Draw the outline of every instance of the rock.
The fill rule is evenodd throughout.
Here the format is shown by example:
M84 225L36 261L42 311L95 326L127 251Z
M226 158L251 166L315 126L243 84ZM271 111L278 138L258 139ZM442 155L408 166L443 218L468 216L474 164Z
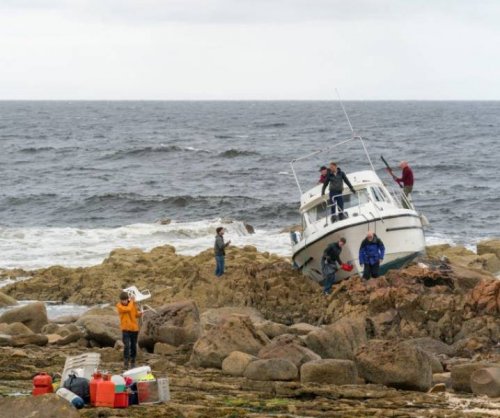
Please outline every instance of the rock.
M14 347L22 347L27 345L31 345L44 346L48 344L48 340L47 336L40 334L29 334L25 335L18 335L12 336L11 341L11 345Z
M251 225L245 222L244 224L246 231L250 234L255 234L255 228Z
M419 338L415 338L404 341L404 344L408 344L421 349L429 354L439 355L444 354L448 356L454 356L456 351L454 346L449 345L439 340L429 337L423 337Z
M65 400L54 394L47 394L40 396L28 396L8 397L0 398L0 408L3 417L18 418L25 418L29 417L44 418L57 418L61 417L68 418L80 418L78 410Z
M54 323L49 323L43 327L41 331L44 334L57 334L60 327L58 324Z
M80 317L81 318L88 316L93 316L91 317L100 316L116 316L118 315L115 307L113 306L110 306L106 307L95 307L90 309L83 313Z
M13 322L15 323L5 324L6 323L0 324L0 333L6 334L12 336L19 335L23 335L34 334L32 330L22 323L18 322Z
M345 359L352 360L355 358L355 353L359 347L368 341L366 330L367 325L365 319L356 319L346 318L338 321L333 324L321 329L315 330L307 334L305 340L307 347L314 351L323 358Z
M21 322L34 332L37 333L41 332L43 326L47 324L48 320L46 308L44 302L37 302L17 308L15 308L4 313L0 317L0 323L8 323Z
M2 292L0 292L0 308L16 305L17 303L16 299L13 298L8 295Z
M439 384L435 384L431 389L429 389L428 393L439 393L446 392L446 385L443 383L437 383Z
M491 367L487 368L483 368L476 370L471 374L470 381L470 385L473 393L477 395L486 395L493 398L500 397L500 367Z
M356 365L353 361L348 360L324 359L309 362L302 365L300 369L301 383L303 384L312 383L332 385L343 385L356 384L358 376Z
M496 257L500 259L500 239L492 239L490 240L486 240L482 241L477 244L477 254L480 255L491 253L496 255Z
M77 321L77 325L82 326L85 330L89 339L96 341L101 346L106 346L113 347L116 341L122 338L119 319L117 314L113 315L88 315L84 316Z
M278 323L270 321L264 321L255 325L256 329L263 332L267 337L271 338L271 339L280 335L289 333L289 327L283 324Z
M296 323L298 324L291 325L289 328L289 333L299 335L306 335L313 331L316 331L321 329L321 328L305 323Z
M444 369L442 364L438 357L432 354L426 353L428 356L430 361L432 373L434 374L436 373L440 373L444 372Z
M451 386L455 391L472 393L471 382L471 376L474 371L481 369L491 367L495 365L485 362L473 362L471 363L467 363L455 365L451 368Z
M226 357L222 363L222 371L227 374L235 376L243 376L245 370L250 363L259 359L252 355L242 352L238 351L234 351L227 357Z
M10 346L11 344L12 337L9 335L0 333L0 347L6 346Z
M299 369L302 364L312 361L321 359L320 356L308 348L304 346L304 344L300 338L294 335L284 334L273 339L270 344L268 344L259 351L258 356L260 359L281 358L289 360Z
M200 318L197 306L194 301L189 300L166 305L156 310L156 312L148 311L143 315L143 323L139 335L139 345L153 351L155 343L160 342L175 346L194 343L198 339L201 334Z
M268 341L257 332L248 316L238 315L231 315L209 331L196 342L194 346L190 361L194 366L221 368L223 360L233 351L241 351L249 354L256 355L259 351Z
M153 352L156 354L166 356L174 354L177 350L177 347L164 343L158 342L156 343L155 343Z
M284 359L273 358L271 359L257 360L249 363L245 370L244 375L247 378L252 380L271 381L284 381L295 380L298 376L298 369L291 361Z
M48 339L48 343L49 345L57 343L57 342L63 338L63 337L57 334L44 334L47 338Z
M432 371L429 357L426 353L419 349L403 343L396 343L389 341L371 340L356 353L356 364L358 368L359 375L369 382L383 384L387 386L405 390L411 390L426 391L430 389L432 382Z
M218 323L227 318L231 315L241 315L248 316L254 325L255 326L264 322L265 321L261 313L257 309L248 307L224 307L220 308L215 308L206 310L201 316L200 320L203 331L206 331L218 325Z
M124 348L124 344L122 340L117 340L114 345L113 348L118 351L122 351Z
M59 346L62 346L77 342L82 338L84 337L84 333L79 330L73 332L71 332L66 335L62 336L59 340L57 340L55 344Z
M433 384L440 384L440 383L444 384L448 387L451 387L451 374L450 372L447 372L443 373L433 373L433 378L432 376Z

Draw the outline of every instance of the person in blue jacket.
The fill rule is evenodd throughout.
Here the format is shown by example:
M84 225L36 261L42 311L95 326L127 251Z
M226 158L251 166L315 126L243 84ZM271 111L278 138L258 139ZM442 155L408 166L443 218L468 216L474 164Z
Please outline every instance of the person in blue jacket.
M379 275L380 262L383 260L385 252L385 248L381 239L376 236L372 231L368 231L366 238L362 241L359 252L359 261L362 266L364 266L363 279L367 280L371 278L377 278Z

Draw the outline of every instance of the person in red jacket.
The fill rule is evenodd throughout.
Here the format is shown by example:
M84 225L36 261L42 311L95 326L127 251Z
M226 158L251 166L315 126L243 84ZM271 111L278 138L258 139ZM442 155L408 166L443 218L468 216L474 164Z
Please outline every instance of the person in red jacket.
M138 318L142 316L142 313L137 308L134 296L130 296L127 292L124 291L120 293L120 302L116 304L116 306L120 320L120 325L122 332L122 337L124 345L124 367L127 371L129 367L129 359L131 368L135 368L135 363L137 351L137 342L139 330Z
M399 166L402 170L402 176L399 178L391 172L394 179L399 184L403 186L403 191L405 196L402 200L403 207L410 209L411 195L412 189L413 191L414 179L413 172L409 165L407 161L401 161Z

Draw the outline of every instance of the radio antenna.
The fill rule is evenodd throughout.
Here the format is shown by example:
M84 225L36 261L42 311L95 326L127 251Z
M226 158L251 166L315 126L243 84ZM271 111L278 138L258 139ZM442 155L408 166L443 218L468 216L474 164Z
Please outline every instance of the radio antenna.
M335 91L337 95L339 102L346 118L352 133L352 136L355 137L355 133L352 125L348 115L343 104L343 102L341 98L337 88L335 88Z

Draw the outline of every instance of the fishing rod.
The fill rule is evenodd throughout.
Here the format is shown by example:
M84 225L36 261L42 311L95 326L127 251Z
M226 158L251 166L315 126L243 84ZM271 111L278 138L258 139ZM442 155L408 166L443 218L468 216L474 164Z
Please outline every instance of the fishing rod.
M396 180L396 177L393 172L392 168L390 167L388 163L382 155L380 157L383 162L385 165L387 169L387 170L394 180L399 186L400 188L404 187Z

